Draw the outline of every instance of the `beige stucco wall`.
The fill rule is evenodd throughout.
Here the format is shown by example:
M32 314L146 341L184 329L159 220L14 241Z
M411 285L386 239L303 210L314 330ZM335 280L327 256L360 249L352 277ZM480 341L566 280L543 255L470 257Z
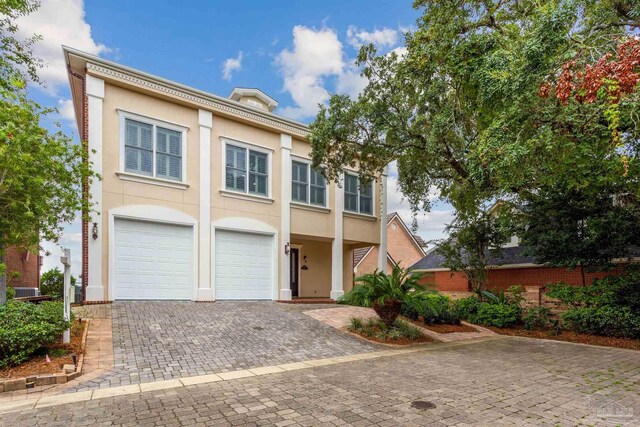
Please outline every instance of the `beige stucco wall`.
M109 240L108 213L111 209L131 205L155 205L171 208L184 213L199 221L200 184L198 108L184 105L184 101L174 102L166 97L153 96L110 82L106 79L103 106L102 147L102 214L97 221L101 224L103 260L102 271L104 299L108 300ZM211 135L211 222L228 217L243 217L255 219L268 224L280 232L281 220L281 176L280 133L251 125L245 121L235 120L214 114ZM120 171L120 121L118 110L181 126L187 128L186 139L186 159L187 189L179 189L145 183L126 181L117 176L116 172ZM335 210L336 184L328 183L328 210L308 210L291 207L291 233L328 240L324 241L312 241L303 250L301 257L308 251L308 259L316 265L303 273L300 278L307 282L301 286L302 296L328 296L331 288L331 243L335 230ZM223 174L224 162L222 136L271 150L270 200L264 203L254 200L245 200L220 193L224 188ZM344 215L343 239L354 242L377 244L380 238L379 221L352 217ZM345 291L351 288L351 273L352 245L346 245L343 257L345 261L344 287ZM309 143L298 139L292 139L292 153L307 158L310 150ZM376 186L374 213L379 212L379 193ZM278 250L279 265L282 261L283 251ZM283 248L285 243L280 236L279 248Z
M292 244L301 246L299 255L300 259L300 267L305 266L304 256L308 257L306 263L308 270L300 269L299 297L329 297L331 289L331 266L332 256L331 249L332 247L331 242L293 239Z
M103 257L102 274L106 301L108 293L109 239L108 214L109 210L128 205L156 205L171 208L185 213L199 221L199 136L198 111L110 84L105 82L105 95L103 103L102 162L102 184L103 188L101 224ZM188 128L186 148L187 167L186 168L188 188L179 189L122 180L116 174L120 169L120 120L118 110L124 111L182 126Z

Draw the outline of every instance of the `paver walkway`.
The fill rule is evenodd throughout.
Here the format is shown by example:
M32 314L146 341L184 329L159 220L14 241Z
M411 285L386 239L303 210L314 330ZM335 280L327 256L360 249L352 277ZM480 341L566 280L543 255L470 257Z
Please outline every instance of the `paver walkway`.
M314 320L303 314L301 309L295 306L268 302L220 302L210 303L141 301L137 302L118 302L111 304L113 339L113 368L107 372L79 379L79 384L64 391L69 392L171 379L264 366L373 351L381 347L366 343Z
M234 425L319 426L323 425L436 426L502 425L535 426L614 425L635 426L640 424L640 352L523 338L501 337L482 342L429 345L417 352L245 378L80 402L0 415L0 425L17 426L142 425L175 426ZM420 409L417 400L434 404L430 409Z

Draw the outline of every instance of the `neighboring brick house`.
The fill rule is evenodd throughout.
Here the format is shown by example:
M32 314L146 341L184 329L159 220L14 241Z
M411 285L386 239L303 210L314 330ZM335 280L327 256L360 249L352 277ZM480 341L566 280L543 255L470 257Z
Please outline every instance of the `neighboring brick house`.
M8 247L5 256L7 284L14 287L39 287L40 271L40 257L28 251L14 247Z
M425 256L424 246L426 245L422 238L412 233L396 212L388 214L387 223L387 272L391 271L394 265L398 265L404 268L409 267ZM353 257L353 266L354 276L371 273L377 268L378 260L378 248L374 246L355 249Z
M533 257L524 255L525 248L516 244L503 248L501 255L493 260L488 273L488 289L506 290L513 285L520 285L526 287L542 287L548 284L562 282L577 286L582 285L582 278L580 269L568 270L567 269L535 264ZM425 274L423 283L433 285L435 289L447 293L463 293L471 291L471 285L464 273L458 272L452 273L449 269L442 267L444 260L442 256L433 250L422 259L413 265L414 269ZM585 272L586 283L590 284L594 279L603 277L612 272L605 273L601 272L591 273Z

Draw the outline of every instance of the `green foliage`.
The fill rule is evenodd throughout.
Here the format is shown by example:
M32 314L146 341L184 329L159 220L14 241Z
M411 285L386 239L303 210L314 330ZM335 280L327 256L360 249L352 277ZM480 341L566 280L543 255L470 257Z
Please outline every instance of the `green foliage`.
M494 212L489 212L485 210L479 210L471 214L457 212L455 219L446 229L449 237L438 242L436 250L444 259L442 266L451 270L463 272L470 282L473 291L479 291L486 288L488 274L487 272L488 266L492 264L492 259L496 259L501 253L500 249L510 238L512 233L509 227L510 222L506 222L506 215L501 216Z
M64 275L56 266L56 268L49 270L41 275L40 284L41 294L46 295L51 295L55 299L62 299L64 291ZM71 286L75 285L76 281L75 277L71 276Z
M82 197L82 181L90 182L98 177L91 169L82 146L77 144L59 130L51 131L41 125L56 108L46 108L28 98L27 81L39 82L37 72L43 62L32 55L33 44L40 39L36 36L29 38L16 37L18 19L34 11L39 2L25 0L0 1L0 231L0 249L15 245L34 250L41 240L57 241L62 232L63 224L73 222L79 212L89 212L91 202ZM4 298L4 290L0 288L0 304Z
M361 318L351 318L349 329L350 331L369 338L376 338L383 341L405 339L415 340L423 336L422 332L416 327L408 323L397 319L390 328L379 318L370 318L365 321Z
M588 307L571 309L563 314L562 318L564 322L570 329L583 333L616 337L631 338L640 338L640 313L634 311L627 307L602 306L600 307Z
M373 273L360 276L355 279L356 286L338 300L338 303L366 307L370 307L376 304L383 305L387 302L397 301L410 306L415 305L417 300L424 294L425 290L418 282L424 276L409 269L405 269L395 266L390 275L377 270Z
M18 364L26 360L37 351L56 341L64 331L70 327L70 323L63 320L63 305L59 302L44 302L40 304L34 304L16 301L10 301L0 307L0 368Z
M478 298L474 297L465 298L459 299L454 302L460 315L462 319L475 323L475 318L477 314L480 304L481 303Z
M633 248L640 242L640 205L631 200L624 201L620 198L630 190L622 184L612 184L608 181L592 183L590 187L576 189L569 186L563 180L559 180L552 186L529 196L523 210L527 225L520 234L527 248L526 253L535 257L537 263L571 269L580 268L585 286L585 271L601 271L612 267L614 259L631 257ZM599 175L606 173L601 170L605 165L595 165L592 174Z
M547 328L550 324L550 312L549 308L539 306L530 308L526 311L522 319L525 329L532 330L538 328L542 329Z
M8 301L13 299L14 297L15 299L16 292L14 288L10 286L7 286L6 291L6 300Z
M475 317L475 323L487 326L492 326L502 328L515 325L520 322L521 314L521 310L519 306L514 304L497 304L485 302L479 304L477 315Z
M449 298L443 295L434 294L432 295L427 295L421 307L421 311L423 318L424 324L460 324L461 320L461 312L456 304L452 302Z
M562 303L572 307L601 307L605 306L622 307L627 307L634 311L640 311L640 272L634 271L627 274L616 276L610 276L600 279L595 279L592 285L582 287L572 286L563 283L548 285L548 290L547 295L553 298L559 299Z
M465 239L446 241L442 250L448 256L448 267L466 272L475 288L486 284L487 234L468 229L492 200L505 200L505 214L524 226L527 216L510 212L560 190L558 200L575 199L571 206L587 203L593 206L613 195L640 200L640 120L636 119L640 106L639 90L623 96L615 106L615 130L621 141L612 142L610 99L585 104L572 97L566 103L541 90L557 78L569 61L578 73L608 53L614 53L621 40L637 35L640 25L637 0L620 2L569 0L547 1L446 1L416 0L413 5L422 12L414 31L405 35L406 55L378 53L373 45L362 47L357 59L368 84L355 100L344 94L333 95L327 105L321 107L315 120L310 126L313 164L324 165L327 178L338 181L345 166L359 166L362 177L373 178L390 162L397 161L399 190L406 196L414 212L431 208L434 186L442 198L452 204L462 222L457 233ZM604 235L618 220L615 214L591 215L595 232L587 231L589 249L598 248L597 241L617 241L625 232ZM563 244L553 249L574 257L566 249L574 242L563 238ZM609 257L614 251L602 247ZM555 213L546 216L553 222ZM535 234L545 240L544 233Z

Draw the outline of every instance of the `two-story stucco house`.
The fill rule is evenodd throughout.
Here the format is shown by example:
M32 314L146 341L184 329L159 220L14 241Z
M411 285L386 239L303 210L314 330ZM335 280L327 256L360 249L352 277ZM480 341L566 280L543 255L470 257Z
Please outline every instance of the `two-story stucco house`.
M88 303L126 299L166 299L208 301L230 299L288 300L297 297L337 298L352 287L352 262L354 248L381 246L380 254L386 254L386 175L371 183L360 183L355 170L345 169L342 186L326 181L320 171L311 167L307 126L274 114L278 102L256 89L237 88L225 99L69 48L63 47L80 136L86 141L90 160L102 179L92 183L88 190L97 212L83 227L83 280ZM386 265L386 256L379 263Z

